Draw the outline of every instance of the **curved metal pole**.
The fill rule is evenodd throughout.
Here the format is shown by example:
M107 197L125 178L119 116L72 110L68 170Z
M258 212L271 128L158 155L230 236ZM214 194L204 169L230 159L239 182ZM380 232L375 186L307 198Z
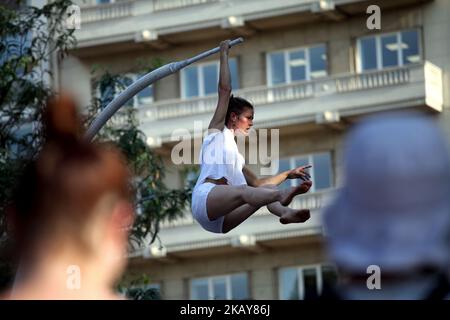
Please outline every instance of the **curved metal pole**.
M138 93L153 83L167 76L172 74L189 65L211 55L220 51L220 47L216 47L216 48L206 51L196 56L182 61L169 63L157 69L156 69L142 77L128 87L116 97L108 104L91 124L84 137L89 141L94 137L103 126L114 114L121 107L130 99ZM230 41L230 48L235 45L243 42L243 38L237 38L237 39Z

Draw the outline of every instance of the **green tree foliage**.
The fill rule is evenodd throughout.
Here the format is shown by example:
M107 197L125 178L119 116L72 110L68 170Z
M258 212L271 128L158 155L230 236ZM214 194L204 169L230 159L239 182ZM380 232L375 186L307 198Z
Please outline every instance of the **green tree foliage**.
M127 280L126 285L120 284L117 287L117 291L125 296L130 299L137 300L159 300L162 298L158 288L151 286L149 277L144 274L140 275L133 275L132 280Z
M183 189L177 190L170 189L164 184L165 170L161 157L151 150L146 141L146 136L138 127L138 123L136 119L136 108L125 106L101 129L97 138L101 140L112 141L121 149L126 156L135 178L133 182L135 193L136 220L132 232L131 239L140 246L145 238L147 243L152 243L156 240L159 230L160 222L175 219L183 214L184 210L191 199L192 185L186 185ZM110 102L115 93L125 90L125 82L123 75L115 75L105 72L93 86L99 89L100 97L95 97L89 109L89 120ZM149 71L158 65L150 67Z
M25 161L33 157L38 151L42 141L40 119L48 98L52 95L50 61L51 57L56 53L60 58L65 55L70 47L75 45L76 41L73 35L73 30L66 29L63 24L63 18L67 8L72 2L65 0L59 0L39 8L24 6L18 1L15 5L16 9L0 5L0 151L0 240L5 234L5 209L8 203L15 182L23 167Z

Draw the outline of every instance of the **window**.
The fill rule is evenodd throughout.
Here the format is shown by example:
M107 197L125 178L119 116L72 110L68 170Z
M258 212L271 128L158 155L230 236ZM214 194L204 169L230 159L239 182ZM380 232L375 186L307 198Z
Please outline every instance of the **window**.
M131 99L128 101L126 105L136 107L143 104L148 104L153 102L153 85L150 85L142 90ZM124 76L123 81L123 88L122 90L126 89L128 86L135 82L140 78L146 74L128 74Z
M228 275L205 278L200 278L191 280L190 296L192 300L205 300L207 299L212 300L216 299L229 300L242 300L249 299L247 274L243 273Z
M104 4L113 3L116 1L114 0L96 0L96 4Z
M319 153L301 156L285 158L279 160L278 172L281 172L293 169L300 166L311 165L313 166L307 171L311 174L311 178L313 182L310 192L313 192L333 187L333 175L331 157L330 152L325 152L323 153ZM280 185L281 188L285 188L299 184L302 181L298 179L288 179Z
M366 37L359 39L357 43L358 49L358 57L357 66L359 71L373 70L405 65L420 62L421 58L419 43L419 32L416 30L409 30L400 32L385 34L374 36Z
M181 95L183 98L200 97L207 96L213 94L217 94L217 89L219 77L219 61L193 65L181 70ZM229 61L229 66L231 75L232 89L238 89L239 87L238 73L237 62L235 58L231 58Z
M9 58L17 58L25 54L31 45L31 38L27 35L28 36L14 35L7 35L1 40L5 42L3 43L2 54L0 62L3 63Z
M303 300L314 299L319 297L325 284L332 286L337 282L337 274L334 267L327 265L313 265L311 266L293 267L281 268L279 271L279 296L280 300Z
M19 59L24 56L28 57L33 53L31 52L32 46L32 35L30 31L26 34L7 34L2 37L2 47L0 53L0 64L4 65L3 64ZM23 67L18 67L20 68L16 68L17 73L16 75L18 76L24 73ZM13 67L15 64L13 61Z
M104 86L99 88L100 90L100 95L102 99L102 104L105 108L113 99L115 97L125 90L129 86L133 83L137 81L141 77L146 74L126 74L119 78L117 82L114 86L107 84ZM134 107L138 107L139 105L148 104L153 102L153 85L150 85L142 90L136 95L126 102L126 106Z
M325 45L322 44L317 46L306 48L293 49L270 53L267 56L267 83L270 85L274 85L288 83L295 81L309 80L325 76L327 75L327 58Z

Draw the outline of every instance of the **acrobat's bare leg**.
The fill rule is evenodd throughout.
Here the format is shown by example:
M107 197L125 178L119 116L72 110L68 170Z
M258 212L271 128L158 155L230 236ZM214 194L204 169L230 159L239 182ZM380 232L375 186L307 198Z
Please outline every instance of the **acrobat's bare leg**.
M272 213L280 218L280 223L284 224L295 223L302 223L306 221L310 218L310 210L306 209L293 209L282 205L278 202L267 205L268 210Z
M245 204L258 208L272 202L280 200L283 194L276 190L265 188L255 188L244 185L239 186L221 185L217 185L209 192L207 199L207 211L209 219L212 220L216 219L229 213Z
M222 230L223 233L226 233L233 229L237 226L243 222L259 209L258 207L255 207L248 204L244 204L224 216L224 218Z
M231 212L244 204L248 204L253 207L259 208L270 203L278 201L284 205L288 205L295 195L304 192L301 186L289 188L282 190L273 189L262 187L256 188L245 185L238 186L222 185L217 185L209 192L207 199L207 212L210 220L214 220Z
M310 218L310 210L306 209L294 209L284 206L279 202L275 202L267 205L268 210L273 214L280 217L280 223L284 224L293 223L302 223ZM272 189L277 188L272 185L266 185L262 187Z
M302 223L310 218L310 211L306 209L299 210L286 207L282 205L278 202L273 202L275 203L268 204L267 207L271 213L279 217L282 224L295 223ZM244 204L224 216L224 220L222 230L223 233L226 233L238 226L256 212L260 208L252 206L248 204Z
M310 211L305 209L306 210L300 210L294 209L284 206L278 201L267 204L269 211L280 218L280 222L284 224L293 223L300 223L304 222L310 218ZM253 206L248 204L244 204L224 216L224 219L222 231L226 233L233 229L247 219L260 208L257 206ZM274 190L278 190L277 185L264 185L263 188ZM312 184L308 183L304 186L302 191L307 192Z
M281 205L286 206L290 204L292 200L296 195L303 194L307 192L308 192L312 185L312 181L305 181L300 184L300 185L293 187L280 190L282 192L287 192L288 196L283 200L279 201ZM274 185L265 185L261 187L271 187Z

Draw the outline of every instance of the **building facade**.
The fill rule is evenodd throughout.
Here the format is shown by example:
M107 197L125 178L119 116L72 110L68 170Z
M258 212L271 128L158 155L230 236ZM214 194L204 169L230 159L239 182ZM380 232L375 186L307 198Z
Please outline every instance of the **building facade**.
M325 281L334 281L336 275L327 258L320 211L332 197L335 189L342 183L341 160L343 140L351 125L366 115L389 110L418 110L434 118L450 138L450 98L449 94L450 44L446 37L450 29L450 2L443 0L426 1L422 0L374 1L350 0L146 0L81 0L76 2L81 8L81 28L76 31L78 46L59 66L59 85L75 93L81 105L87 105L93 93L91 87L93 66L99 66L111 72L127 75L131 82L143 74L142 64L158 61L164 63L186 59L218 45L221 40L243 37L246 41L230 50L233 92L255 104L255 126L260 144L266 130L270 135L270 142L279 142L278 155L259 146L256 160L246 150L246 160L259 175L268 164L283 170L306 164L312 164L313 187L308 194L297 197L292 207L311 209L311 219L300 225L281 225L276 217L262 209L231 232L222 235L209 233L192 220L190 211L184 218L165 224L159 234L161 242L133 253L127 270L131 274L147 274L164 299L306 299L319 294ZM190 135L192 144L190 159L195 163L203 131L207 126L217 103L218 54L214 55L158 82L141 92L131 103L137 110L141 128L147 135L147 142L163 157L168 170L167 183L172 188L181 187L186 178L182 173L186 165L173 163L173 151L183 135ZM366 9L375 3L381 10L381 29L369 29L367 22L372 13Z

